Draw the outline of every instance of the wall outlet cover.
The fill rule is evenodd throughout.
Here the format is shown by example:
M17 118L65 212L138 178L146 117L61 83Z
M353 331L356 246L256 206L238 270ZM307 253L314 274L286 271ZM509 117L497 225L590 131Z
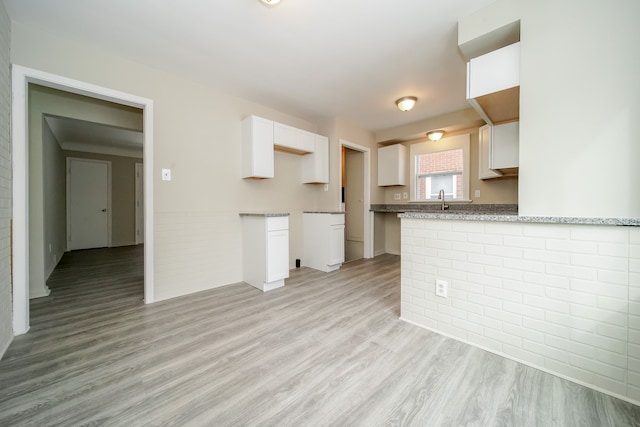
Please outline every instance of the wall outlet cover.
M435 292L436 296L447 298L448 290L448 282L444 280L438 279L436 279L436 285Z
M408 192L403 192L403 199L408 199Z
M399 193L395 193L394 196L394 200L400 200L401 198L401 194Z
M165 181L171 181L171 169L164 169L163 167L162 172L162 180Z

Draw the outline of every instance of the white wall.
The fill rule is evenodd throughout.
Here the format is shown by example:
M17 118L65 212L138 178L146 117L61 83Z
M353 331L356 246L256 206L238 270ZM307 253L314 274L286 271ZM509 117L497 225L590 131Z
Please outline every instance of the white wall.
M402 219L402 292L401 317L424 327L547 371L635 402L640 404L640 227L626 227L549 224L536 224ZM448 281L448 298L435 296L435 279Z
M66 250L66 159L46 120L41 117L42 135L43 169L41 173L43 185L43 241L41 245L32 247L33 252L39 248L43 251L44 273L44 279L46 281Z
M10 57L11 24L2 3L0 1L0 359L13 338L12 319L12 298L10 268L10 229L11 207L11 156L10 152L11 94Z
M258 181L241 179L241 120L248 115L254 114L311 131L319 131L315 123L214 90L210 88L86 45L79 41L64 40L15 23L12 41L12 61L17 64L80 80L148 98L154 100L155 295L156 301L236 282L242 281L241 232L240 211L261 210L290 212L290 266L302 253L302 211L312 209L334 209L338 190L334 157L336 140L331 141L331 183L329 192L322 191L322 186L300 184L300 158L291 154L276 152L275 179ZM160 181L160 168L172 168L172 182Z
M640 133L640 51L637 45L640 35L637 19L640 14L640 3L636 0L617 0L608 2L573 0L560 1L521 1L520 181L519 185L520 211L523 215L598 217L640 217L640 193L637 189L640 178L640 145L637 138Z

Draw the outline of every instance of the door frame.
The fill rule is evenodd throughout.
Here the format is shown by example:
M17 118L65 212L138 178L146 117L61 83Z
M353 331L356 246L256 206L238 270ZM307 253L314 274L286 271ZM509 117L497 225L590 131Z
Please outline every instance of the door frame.
M342 151L342 147L344 147L364 153L364 177L363 181L364 191L363 216L364 220L364 243L363 254L364 258L374 258L373 244L374 226L374 219L373 212L370 211L371 187L371 157L370 148L356 144L346 140L340 139L340 152ZM342 183L342 167L338 167L338 183ZM338 191L338 207L341 203L341 191ZM340 165L342 162L342 157L340 154Z
M140 214L141 205L144 208L144 201L139 198L138 190L140 179L142 179L144 185L144 170L143 163L136 162L134 168L134 172L135 178L134 177L135 188L134 193L135 213L134 211L135 219L135 243L136 245L140 244L144 242L144 232L142 240L140 237L139 230L143 230L144 224L144 218ZM144 200L144 187L143 188L143 198ZM144 216L144 209L143 214Z
M25 334L29 329L29 243L28 164L28 84L32 83L90 97L142 109L143 113L143 145L145 221L144 278L144 299L146 304L154 302L153 203L153 100L50 73L12 64L12 133L11 137L12 161L12 271L13 305L13 331L15 335Z
M107 246L112 247L112 162L103 160L87 159L75 157L66 157L66 221L67 225L66 230L66 250L70 252L71 222L71 163L74 161L81 161L106 164L107 166L107 179L108 183L107 194Z

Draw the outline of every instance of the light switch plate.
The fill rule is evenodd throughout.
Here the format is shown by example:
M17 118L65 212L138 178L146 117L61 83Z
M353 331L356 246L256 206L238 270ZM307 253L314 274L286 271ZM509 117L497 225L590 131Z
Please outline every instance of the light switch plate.
M480 198L481 197L481 193L480 190L475 190L475 196L476 198Z
M401 194L399 193L395 193L394 196L394 200L400 200L401 198Z
M165 181L171 181L171 169L162 169L162 180Z
M403 199L406 199L404 200L408 199L408 192L403 192Z

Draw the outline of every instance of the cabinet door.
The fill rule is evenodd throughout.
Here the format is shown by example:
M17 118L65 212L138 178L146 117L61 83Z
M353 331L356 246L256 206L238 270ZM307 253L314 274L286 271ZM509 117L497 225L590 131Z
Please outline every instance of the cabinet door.
M278 146L295 149L296 144L296 135L297 129L277 122L274 122L274 144Z
M273 178L274 174L274 156L273 152L274 124L272 121L255 116L248 116L242 123L242 134L243 178Z
M302 183L329 183L329 157L328 138L320 135L315 135L315 148L313 153L303 156L302 161Z
M489 179L499 177L503 174L500 173L490 169L491 155L491 128L488 124L479 128L479 179Z
M344 225L331 225L329 232L329 258L327 263L329 266L337 264L344 262L344 247L345 243L344 236Z
M519 166L519 121L495 126L491 129L493 133L492 138L491 149L492 163L491 167L494 169L502 169L515 168Z
M278 280L284 279L289 277L289 237L288 230L280 230L278 231L271 231L267 233L267 275L266 282L272 282Z
M401 144L378 148L378 186L385 186L406 185L407 169L407 150L405 146Z

